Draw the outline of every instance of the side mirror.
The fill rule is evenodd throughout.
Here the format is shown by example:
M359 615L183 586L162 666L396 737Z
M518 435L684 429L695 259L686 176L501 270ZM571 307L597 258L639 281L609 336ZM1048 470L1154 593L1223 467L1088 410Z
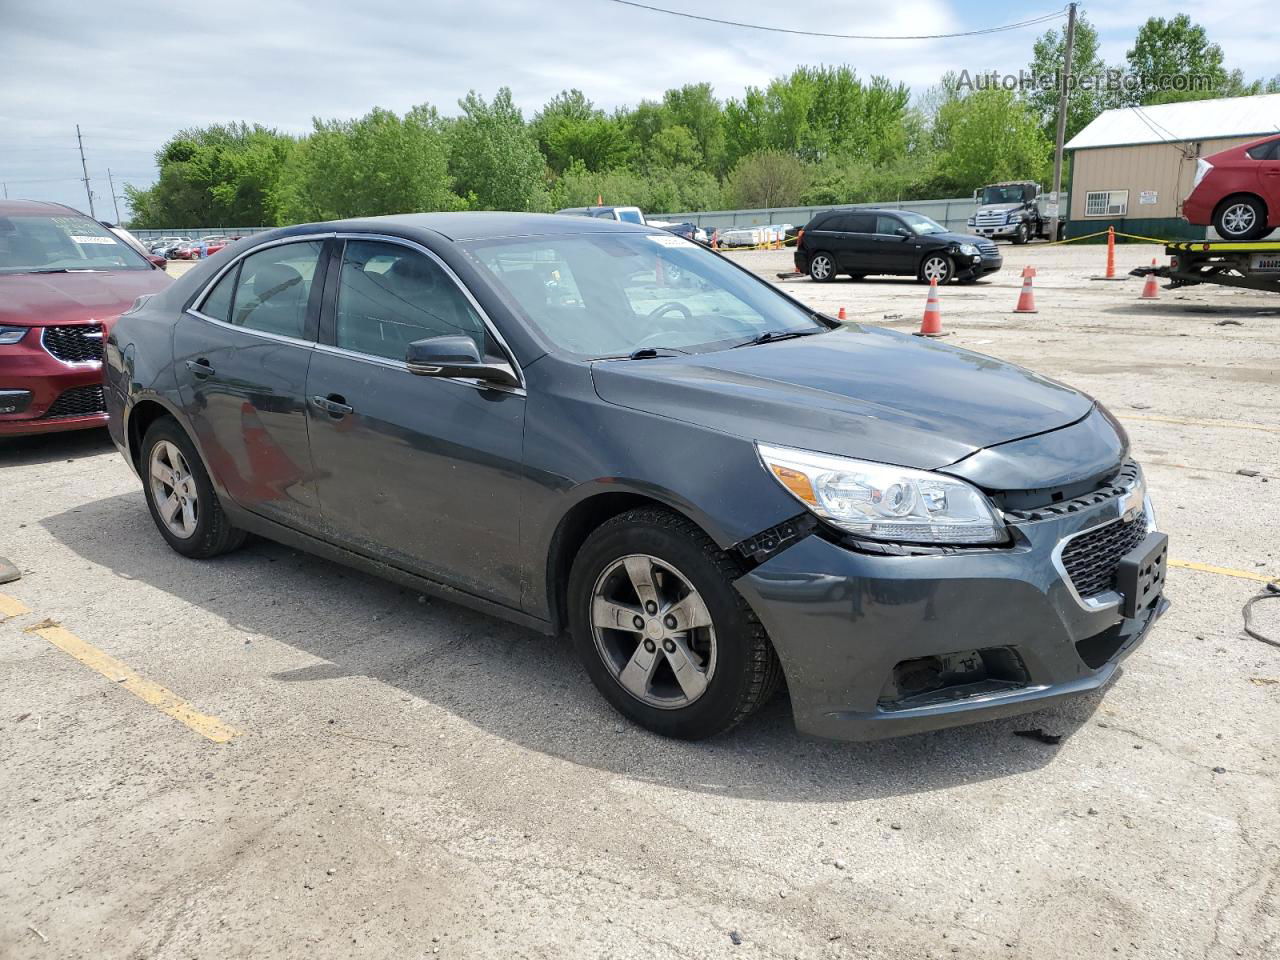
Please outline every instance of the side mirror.
M903 240L911 239L915 234L909 229L905 227L897 227L894 232Z
M151 264L159 269L164 270L167 262L164 257L163 257L152 254L147 254L146 258Z
M475 341L465 335L448 335L419 340L409 344L406 353L406 364L409 372L419 376L476 379L504 386L515 387L521 385L513 369L506 362L489 362L482 358Z

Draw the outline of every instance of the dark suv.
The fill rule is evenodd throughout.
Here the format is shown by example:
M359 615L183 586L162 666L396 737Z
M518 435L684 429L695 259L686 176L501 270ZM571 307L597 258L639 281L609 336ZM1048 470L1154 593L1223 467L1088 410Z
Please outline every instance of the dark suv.
M794 256L795 268L824 283L843 273L858 281L869 275L915 276L925 284L935 280L942 285L954 279L969 283L1000 269L1003 262L996 243L986 238L952 232L926 216L905 210L845 209L818 213L800 233Z

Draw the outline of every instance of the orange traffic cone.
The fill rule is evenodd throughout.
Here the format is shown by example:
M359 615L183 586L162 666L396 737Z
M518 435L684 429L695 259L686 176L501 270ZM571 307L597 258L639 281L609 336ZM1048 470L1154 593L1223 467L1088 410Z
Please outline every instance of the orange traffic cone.
M846 308L842 305L839 309L837 316L837 319L843 321L847 320Z
M1159 300L1158 283L1156 274L1152 272L1147 275L1145 285L1139 299L1150 300ZM1153 271L1157 266L1157 261L1153 257L1152 264Z
M920 330L914 335L928 337L938 337L946 335L942 332L940 304L936 279L930 281L930 288Z
M1109 226L1107 232L1107 253L1106 270L1103 276L1090 278L1094 280L1120 281L1126 278L1116 275L1115 254L1115 231L1113 226Z
M1033 314L1038 312L1035 306L1032 281L1035 274L1035 269L1027 265L1022 274L1024 280L1022 289L1013 313L1019 313Z

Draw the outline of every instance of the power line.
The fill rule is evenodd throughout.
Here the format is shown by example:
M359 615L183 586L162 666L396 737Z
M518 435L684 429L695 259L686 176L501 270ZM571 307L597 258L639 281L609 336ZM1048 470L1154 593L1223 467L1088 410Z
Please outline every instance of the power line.
M831 33L769 26L717 18L664 8L627 0L609 0L615 3L652 12L716 24L769 32L834 39L899 41L904 40L950 39L999 33L1023 28L1058 19L1066 15L1066 8L1023 21L998 26L954 33L925 35L866 35Z

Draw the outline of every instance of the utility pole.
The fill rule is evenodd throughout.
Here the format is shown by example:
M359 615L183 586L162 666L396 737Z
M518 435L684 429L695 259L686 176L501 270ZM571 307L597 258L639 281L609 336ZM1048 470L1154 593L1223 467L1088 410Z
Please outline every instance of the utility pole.
M109 167L107 169L109 184L109 188L111 192L115 213L115 222L117 226L121 226L117 195L115 193L112 175Z
M80 129L78 123L76 126L77 138L79 146L80 158L82 162L82 170L84 174L83 180L85 187L88 200L91 218L96 219L96 214L94 210L93 197L84 154L83 145Z
M1059 223L1062 216L1061 201L1063 154L1069 96L1071 87L1072 65L1077 5L1074 1L1068 5L1068 20L1064 48L1064 62L1060 77L1060 95L1057 118L1053 182L1054 214L1050 223L1050 241L1058 240Z

